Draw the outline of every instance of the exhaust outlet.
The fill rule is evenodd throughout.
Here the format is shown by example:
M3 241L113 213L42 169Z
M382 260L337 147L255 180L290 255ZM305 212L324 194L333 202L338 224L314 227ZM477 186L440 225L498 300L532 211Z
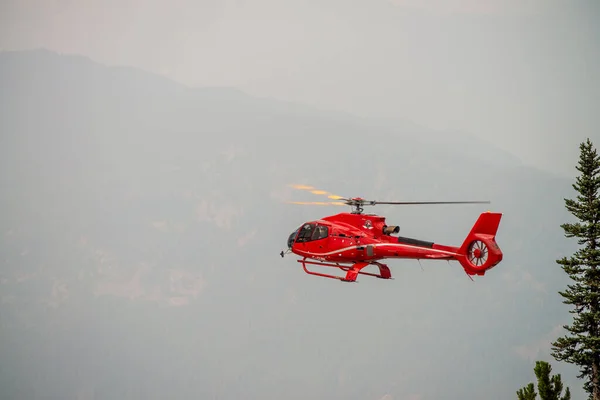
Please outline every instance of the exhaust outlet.
M400 229L399 226L384 226L383 231L384 234L388 235L395 234L399 233Z

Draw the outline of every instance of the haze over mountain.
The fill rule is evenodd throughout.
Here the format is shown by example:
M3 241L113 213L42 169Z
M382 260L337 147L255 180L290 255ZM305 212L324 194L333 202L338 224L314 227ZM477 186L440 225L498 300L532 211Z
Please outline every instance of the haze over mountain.
M66 1L3 0L0 4L0 49L11 50L46 48L63 53L83 54L105 64L134 66L168 76L187 85L235 87L256 95L291 100L370 117L412 120L433 128L468 131L518 155L525 163L570 177L578 143L589 137L598 140L600 92L600 23L599 1L527 0L320 0L316 1L244 0L182 0L150 3L137 0L102 1L94 0Z
M233 89L191 88L137 69L108 67L79 56L66 56L42 50L0 53L0 241L1 304L0 321L1 394L3 398L122 399L256 398L317 399L493 399L515 398L515 390L532 380L533 360L549 359L547 348L569 316L557 293L568 281L554 260L572 251L574 244L565 240L559 225L568 219L562 198L572 195L571 181L527 166L513 156L469 134L437 132L410 123L384 122L272 100L255 98ZM341 195L383 200L442 200L491 199L491 206L380 207L370 210L386 216L390 224L400 225L402 234L448 244L460 244L480 212L491 208L504 213L497 240L505 254L503 263L473 283L456 263L405 261L389 262L395 281L360 279L358 284L345 284L306 275L294 258L279 258L288 235L303 222L347 209L332 207L307 207L285 204L285 200L321 200L314 195L292 191L290 183L306 183ZM581 395L575 369L553 362L577 399Z

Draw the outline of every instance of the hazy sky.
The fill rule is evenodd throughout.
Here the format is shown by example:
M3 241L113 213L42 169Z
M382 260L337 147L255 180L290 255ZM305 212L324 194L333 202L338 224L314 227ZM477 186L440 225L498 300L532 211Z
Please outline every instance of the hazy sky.
M481 136L523 158L525 162L572 175L578 152L578 143L588 136L600 144L600 23L600 6L597 1L387 0L184 0L162 1L121 0L57 0L51 1L5 0L0 3L0 49L46 48L57 51L83 54L103 63L129 65L164 74L190 85L235 86L253 94L288 99L369 116L409 119L424 125L445 130L461 130ZM473 152L485 152L485 148L473 148Z
M69 108L59 102L58 69L39 80L34 90L27 81L34 58L3 64L2 83L10 92L0 109L0 126L12 133L0 159L12 168L0 168L0 183L12 190L3 200L0 247L9 256L15 284L5 285L27 302L4 305L16 327L0 324L0 357L16 356L15 368L0 376L0 386L14 377L22 378L23 387L50 388L47 394L71 391L81 383L105 389L149 388L161 393L221 389L232 397L264 398L265 391L275 398L289 397L350 398L371 392L367 399L426 399L416 394L444 390L477 398L516 390L534 378L531 363L540 357L550 361L549 344L569 316L556 293L564 274L553 261L565 255L573 241L563 242L564 203L572 180L551 179L531 171L481 170L476 159L459 164L456 146L416 146L396 152L401 140L382 146L364 166L353 163L363 147L343 142L332 159L317 163L298 169L312 143L289 146L251 138L232 148L221 143L243 133L295 131L314 125L320 134L352 125L325 123L315 117L297 118L265 108L275 122L251 118L237 108L238 120L209 116L205 108L188 106L189 98L149 80L134 80L101 73L93 84L80 84L88 75L86 65L61 64L71 73ZM190 85L234 86L253 94L291 100L378 118L401 118L448 131L466 131L514 152L527 162L572 176L580 142L590 135L600 148L600 30L598 1L380 0L177 0L160 2L149 0L0 0L0 49L43 48L86 55L102 63L136 66ZM473 282L460 270L435 262L391 261L396 281L365 280L353 287L306 276L292 257L278 257L291 231L304 221L345 210L282 205L287 183L321 184L337 194L368 197L376 190L377 200L428 199L454 200L472 190L505 214L498 239L506 258L494 272ZM478 208L369 209L387 216L406 236L458 245L475 219ZM191 301L183 310L117 307L152 301L163 294L175 306ZM30 300L51 296L69 304L50 313ZM188 274L198 292L184 295L170 288ZM569 365L552 361L554 370L566 372L576 397L580 387ZM118 304L93 298L91 293L123 296ZM21 270L39 271L40 277L21 284ZM181 110L142 118L159 107ZM29 328L39 314L47 331ZM314 200L290 191L289 200ZM159 133L175 128L177 140ZM309 159L335 147L329 142ZM114 103L115 84L124 101ZM81 378L69 388L71 371ZM485 153L487 148L477 145L468 150ZM158 100L144 95L163 91ZM476 384L459 385L466 376ZM72 135L89 129L89 135Z

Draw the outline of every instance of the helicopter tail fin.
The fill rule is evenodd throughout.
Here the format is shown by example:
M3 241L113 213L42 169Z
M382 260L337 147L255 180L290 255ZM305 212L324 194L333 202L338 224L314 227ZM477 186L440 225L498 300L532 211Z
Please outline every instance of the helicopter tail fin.
M486 212L481 214L474 225L459 249L458 255L456 258L464 268L466 273L470 275L484 275L486 271L496 266L503 259L503 254L495 239L502 215L501 213Z

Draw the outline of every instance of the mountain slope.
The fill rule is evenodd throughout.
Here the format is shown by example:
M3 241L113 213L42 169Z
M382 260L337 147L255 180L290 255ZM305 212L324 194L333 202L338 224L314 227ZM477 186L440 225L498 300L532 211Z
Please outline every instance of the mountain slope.
M509 155L465 135L436 133L418 126L366 120L248 96L231 89L191 89L140 71L102 66L84 58L40 51L0 54L0 238L2 292L0 358L13 360L0 385L10 395L72 398L93 393L95 398L118 398L265 397L348 399L380 398L387 393L398 399L420 394L422 398L507 398L531 379L531 356L544 357L544 338L569 317L556 292L566 281L554 260L572 249L558 227L567 217L561 199L571 194L570 182L523 166ZM497 239L506 259L484 278L471 282L457 264L422 262L390 262L395 281L361 280L360 285L344 285L307 276L291 258L278 258L289 233L304 221L346 209L285 205L284 200L319 199L287 188L288 183L307 183L343 195L379 199L491 199L493 209L505 212ZM381 207L372 211L388 216L388 223L401 226L403 234L449 244L461 243L483 206L414 208ZM573 387L573 370L557 366Z

